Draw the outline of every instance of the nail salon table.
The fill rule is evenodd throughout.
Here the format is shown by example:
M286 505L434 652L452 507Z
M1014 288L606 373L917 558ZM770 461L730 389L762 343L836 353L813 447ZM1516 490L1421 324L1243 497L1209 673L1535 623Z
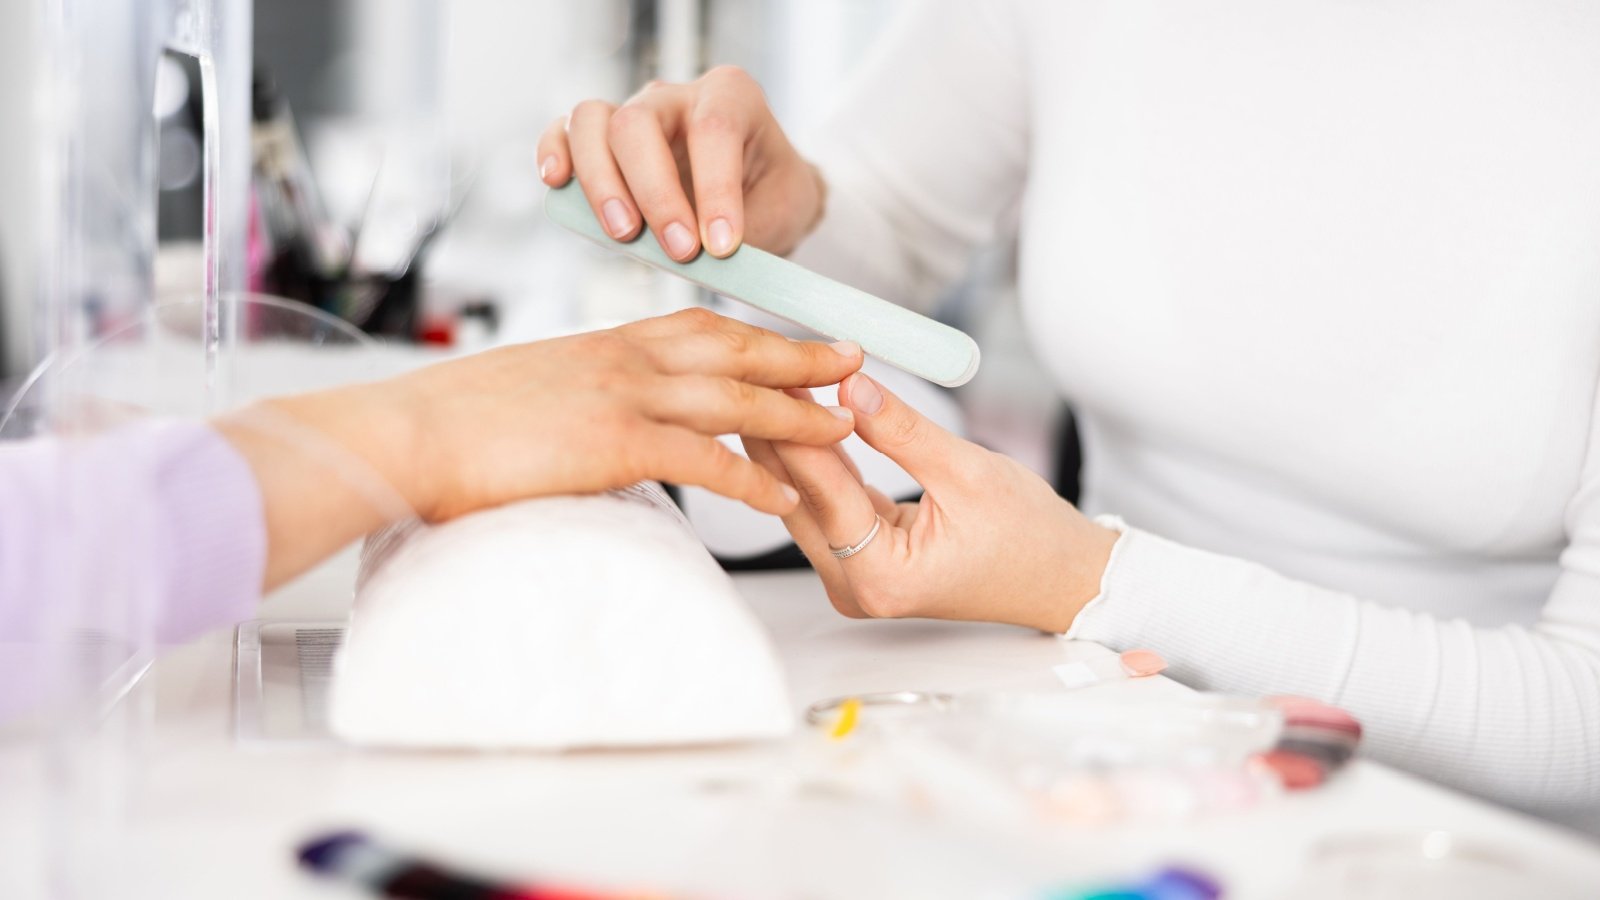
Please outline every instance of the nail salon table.
M1220 879L1229 898L1308 897L1298 882L1319 842L1340 835L1406 835L1442 829L1600 890L1600 847L1583 836L1454 793L1380 765L1358 760L1322 788L1187 825L1011 835L827 796L796 803L778 814L733 785L772 769L769 746L563 755L357 752L330 745L239 745L234 735L234 634L218 633L161 657L136 693L154 709L141 745L145 764L127 792L126 860L114 886L118 897L201 898L356 897L347 889L304 876L293 864L294 845L331 828L359 827L395 845L482 873L595 885L625 884L666 889L711 886L717 898L1010 897L1019 885L1102 881L1108 871L1137 875L1170 863L1184 863ZM796 708L829 696L887 690L1059 689L1051 665L1107 654L1103 648L1007 627L913 621L853 621L836 615L810 572L739 575L736 582L772 634L787 665ZM38 815L47 770L36 749L0 744L0 857L0 897L38 896L38 853L46 830ZM348 601L355 555L348 553L262 604L263 620L338 621ZM1095 686L1134 702L1188 689L1160 677Z

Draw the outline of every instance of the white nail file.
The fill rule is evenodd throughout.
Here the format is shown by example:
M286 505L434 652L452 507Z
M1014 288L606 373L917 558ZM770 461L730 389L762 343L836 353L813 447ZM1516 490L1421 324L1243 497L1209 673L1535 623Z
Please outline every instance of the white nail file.
M627 244L613 240L602 230L576 180L563 187L549 190L545 200L545 212L552 221L596 243L835 340L855 340L866 353L903 370L943 386L954 387L968 382L978 371L980 355L976 342L964 332L823 276L780 257L746 245L724 260L703 252L686 264L670 259L647 229Z

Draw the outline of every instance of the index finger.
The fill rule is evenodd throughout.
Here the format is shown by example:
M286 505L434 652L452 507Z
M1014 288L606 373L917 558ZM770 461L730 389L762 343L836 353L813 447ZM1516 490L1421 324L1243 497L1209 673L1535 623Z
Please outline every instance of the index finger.
M684 115L684 87L677 85L653 85L647 87L617 110L611 120L609 139L614 158L628 187L662 249L673 259L686 263L700 251L701 243L696 234L696 215L687 193L671 143Z
M624 242L631 241L639 231L642 220L611 151L608 134L615 107L602 101L588 100L577 105L567 119L567 143L572 165L584 194L597 220L614 240Z
M710 435L737 433L749 437L828 445L839 442L850 433L853 422L850 412L837 408L825 408L807 399L802 401L778 391L723 377L686 375L658 379L645 390L645 413L654 419L679 425Z
M825 343L814 341L795 341L773 333L748 333L732 331L715 331L652 339L644 343L644 349L661 370L670 374L701 374L722 376L766 387L815 387L837 383L859 369L864 359L860 347L852 342Z
M721 78L709 84L690 112L686 127L686 140L702 244L715 257L726 257L736 250L744 238L744 183L745 149L751 135L750 104L742 85L728 83L730 78Z
M567 183L573 174L566 130L567 124L566 116L555 120L548 126L538 142L536 153L540 178L550 187L559 187Z

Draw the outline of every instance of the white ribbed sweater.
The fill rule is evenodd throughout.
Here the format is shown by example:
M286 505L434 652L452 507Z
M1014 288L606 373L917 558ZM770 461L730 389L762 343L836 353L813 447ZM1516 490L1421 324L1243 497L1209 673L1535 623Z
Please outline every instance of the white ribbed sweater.
M1096 603L1074 625L1073 636L1164 653L1179 680L1210 690L1307 694L1348 707L1366 723L1370 754L1463 789L1593 828L1600 820L1600 317L1600 4L1546 0L1239 0L1205 3L1184 0L924 1L894 29L813 149L831 184L828 214L795 258L867 289L914 305L935 296L1020 209L1022 303L1038 350L1082 420L1087 511L1121 514L1128 522Z

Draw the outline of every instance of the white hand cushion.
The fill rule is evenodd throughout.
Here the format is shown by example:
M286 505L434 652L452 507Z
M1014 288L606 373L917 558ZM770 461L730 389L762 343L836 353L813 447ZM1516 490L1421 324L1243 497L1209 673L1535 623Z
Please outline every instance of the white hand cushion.
M650 485L604 495L537 499L477 513L435 527L412 522L373 536L364 549L351 625L336 664L329 719L336 734L353 743L415 747L557 749L587 747L656 746L769 738L789 733L795 721L778 661L762 627L671 503Z

